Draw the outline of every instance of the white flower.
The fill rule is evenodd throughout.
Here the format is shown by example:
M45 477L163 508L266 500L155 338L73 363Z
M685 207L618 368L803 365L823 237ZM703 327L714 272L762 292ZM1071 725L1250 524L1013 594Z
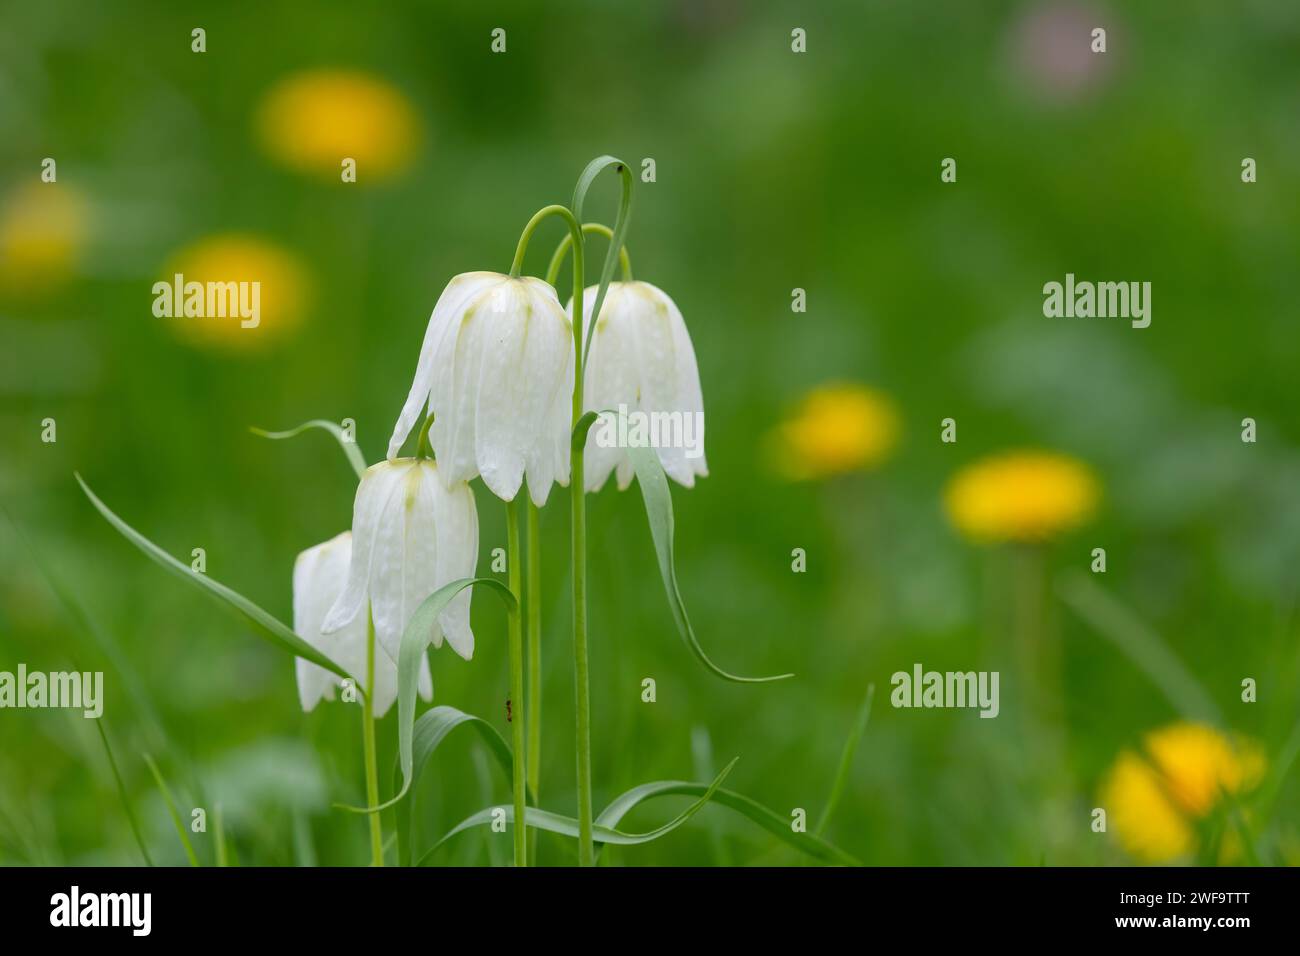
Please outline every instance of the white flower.
M327 613L344 589L352 553L352 533L344 532L329 540L302 552L296 560L293 575L294 630L309 643L362 682L367 678L367 626L365 618L359 615L347 626L330 634L322 633L321 626ZM300 701L305 712L312 710L321 699L333 700L340 677L329 671L300 658L295 662ZM382 716L395 701L397 690L397 667L386 654L376 653L373 698L376 716ZM418 690L427 701L432 698L432 686L427 657L423 657Z
M344 589L326 616L322 629L327 635L360 621L364 629L368 606L373 617L377 644L394 664L398 661L402 635L416 609L434 591L453 580L474 576L477 561L478 527L473 492L463 480L444 487L437 465L431 460L403 459L378 463L365 471L356 494L353 519L353 552ZM470 593L468 588L457 595L439 617L432 641L440 648L444 634L454 651L467 660L472 657L474 640L470 625Z
M454 276L434 307L422 346L412 387L389 442L388 457L392 460L413 430L423 421L425 406L435 415L429 439L443 479L448 484L481 476L491 492L506 501L515 499L526 471L532 501L544 505L553 481L568 484L569 442L574 360L571 324L550 285L536 278L515 278L486 271Z
M594 328L584 376L584 411L629 410L631 425L619 426L613 416L605 416L589 431L584 464L587 491L599 490L616 467L619 490L626 489L634 475L626 448L628 434L636 444L637 429L656 448L665 473L689 489L697 476L708 476L703 440L703 404L697 364L691 340L680 311L668 295L653 285L639 282L611 282ZM584 318L591 315L598 287L591 286L584 292ZM617 443L612 439L621 428L627 428Z

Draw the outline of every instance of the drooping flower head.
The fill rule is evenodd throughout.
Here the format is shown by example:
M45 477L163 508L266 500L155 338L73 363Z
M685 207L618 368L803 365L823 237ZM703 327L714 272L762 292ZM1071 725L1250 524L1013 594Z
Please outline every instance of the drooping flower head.
M631 426L620 426L614 416L604 416L588 434L584 466L587 491L599 490L616 469L619 490L627 488L634 474L624 443L606 439L620 428L641 429L645 439L655 448L666 474L685 487L693 487L696 476L708 476L704 447L704 418L701 386L694 349L681 312L667 293L644 281L611 282L594 327L584 375L584 411L625 411L634 417ZM599 287L593 286L584 290L584 315L590 317Z
M1100 800L1123 848L1131 854L1147 862L1166 862L1195 851L1198 841L1196 826L1227 796L1245 792L1257 784L1264 772L1264 758L1256 743L1234 739L1207 725L1178 722L1145 735L1142 752L1122 751L1102 784Z
M962 533L975 540L985 542L1016 541L1042 541L1083 524L1094 513L1100 494L1098 482L1090 468L1075 458L1053 452L1010 452L983 459L959 471L947 486L945 504L951 521Z
M892 452L897 442L899 427L898 415L892 402L880 392L857 383L831 383L816 387L806 394L793 413L769 433L768 448L771 465L778 474L790 481L816 480L876 467Z
M473 576L477 562L478 528L473 492L464 481L445 486L433 461L414 459L380 462L366 470L356 494L353 521L353 550L345 587L327 614L321 630L328 635L360 621L364 632L368 606L373 617L377 642L394 664L398 660L402 634L418 606L439 587L458 579ZM458 655L468 660L472 657L474 642L469 620L470 596L468 589L458 594L441 614L432 638L435 647L440 647L444 635Z
M569 465L569 429L574 370L572 327L551 286L539 279L476 271L453 277L436 303L424 338L412 387L389 442L388 457L392 460L428 410L435 415L429 437L443 480L450 484L481 476L491 492L506 501L514 500L526 473L532 502L543 506L554 481L567 485Z
M347 580L352 553L352 533L348 531L304 551L296 559L293 575L294 631L362 682L367 674L367 621L360 614L345 626L329 634L322 633L322 625L329 610L343 592ZM324 668L300 658L295 662L300 701L305 712L312 710L321 699L333 700L340 677ZM374 663L374 687L370 689L376 716L383 716L395 701L397 690L397 667L386 653L376 653ZM427 656L422 658L418 692L427 700L433 696Z

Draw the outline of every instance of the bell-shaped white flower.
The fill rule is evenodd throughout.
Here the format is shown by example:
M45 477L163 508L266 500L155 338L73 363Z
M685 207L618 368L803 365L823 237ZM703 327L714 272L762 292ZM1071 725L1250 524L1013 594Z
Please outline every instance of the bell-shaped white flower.
M550 285L540 279L477 271L453 277L434 307L422 346L412 387L389 442L388 457L392 460L410 434L423 420L426 406L435 415L429 438L443 481L449 485L481 475L491 492L505 500L514 500L526 472L530 496L538 506L544 504L554 480L567 485L569 466L569 438L574 362L571 324Z
M330 540L301 552L295 562L293 576L293 608L294 630L309 643L361 681L365 681L367 669L367 625L365 617L360 615L346 626L327 635L320 629L329 610L344 590L352 554L352 533L343 532ZM295 662L300 701L305 712L312 710L321 699L333 700L340 677L321 667L300 658ZM390 708L397 695L397 667L386 654L376 653L375 660L373 703L376 716L382 716ZM432 698L432 684L427 657L423 657L418 687L425 700Z
M628 488L634 472L626 447L630 444L648 444L655 447L666 474L685 487L693 487L696 476L708 476L704 447L703 403L697 363L691 339L679 309L666 293L647 282L611 282L594 328L584 374L584 411L627 413L602 416L588 434L584 467L587 491L598 491L616 468L619 490ZM598 289L593 285L584 292L584 316L590 316Z
M434 591L453 580L473 576L477 564L478 526L473 493L463 480L445 486L434 461L412 458L379 462L365 471L356 493L353 520L353 551L345 587L327 614L321 631L329 635L360 622L364 631L367 606L373 618L377 643L394 665L398 660L402 635L416 609ZM470 625L470 593L468 588L457 595L441 614L432 637L435 648L441 646L444 634L454 651L467 660L472 657L474 640Z

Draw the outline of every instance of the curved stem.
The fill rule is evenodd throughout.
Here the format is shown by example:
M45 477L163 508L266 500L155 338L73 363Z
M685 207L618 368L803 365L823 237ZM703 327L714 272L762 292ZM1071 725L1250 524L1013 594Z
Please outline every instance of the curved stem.
M523 649L522 626L519 603L521 590L521 562L518 505L517 500L507 501L507 560L509 587L515 598L515 604L509 613L509 656L511 701L518 709L514 711L511 721L512 725L514 822L513 829L515 867L527 867L527 853L525 727L523 708Z
M527 563L525 604L527 629L527 686L526 709L527 731L527 782L535 804L539 805L541 727L541 613L540 606L541 572L539 517L540 511L530 498L527 503ZM536 830L530 833L530 856L536 865Z
M569 226L571 234L580 242L581 229L577 219L567 206L556 204L545 206L534 214L525 226L518 241L516 250L509 274L511 278L518 278L529 241L537 227L547 218L553 215L564 217Z
M367 612L367 643L366 688L363 703L363 740L368 806L377 806L379 801L373 697L375 681L375 633L373 617L368 607ZM373 866L380 867L384 866L382 833L379 812L368 813Z
M554 287L564 259L572 246L572 236L566 233L554 252L546 274L546 282ZM633 276L629 252L624 244L619 250L622 281L629 282L633 281ZM600 223L591 222L582 224L582 233L601 235L612 241L614 236L614 230Z

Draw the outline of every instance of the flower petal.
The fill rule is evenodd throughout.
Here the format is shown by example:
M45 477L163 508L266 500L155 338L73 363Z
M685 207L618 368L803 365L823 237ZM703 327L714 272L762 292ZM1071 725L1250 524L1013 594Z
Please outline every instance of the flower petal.
M322 625L322 632L328 634L347 626L361 614L370 595L369 591L375 548L385 510L393 493L400 485L405 468L401 465L383 461L366 470L358 487L354 501L353 524L353 551L345 588L328 612Z
M411 389L397 421L388 447L387 458L394 459L411 432L422 420L426 405L429 401L438 368L434 360L437 349L448 328L462 312L466 304L487 284L501 278L497 273L478 272L456 275L448 284L435 304L426 329Z

